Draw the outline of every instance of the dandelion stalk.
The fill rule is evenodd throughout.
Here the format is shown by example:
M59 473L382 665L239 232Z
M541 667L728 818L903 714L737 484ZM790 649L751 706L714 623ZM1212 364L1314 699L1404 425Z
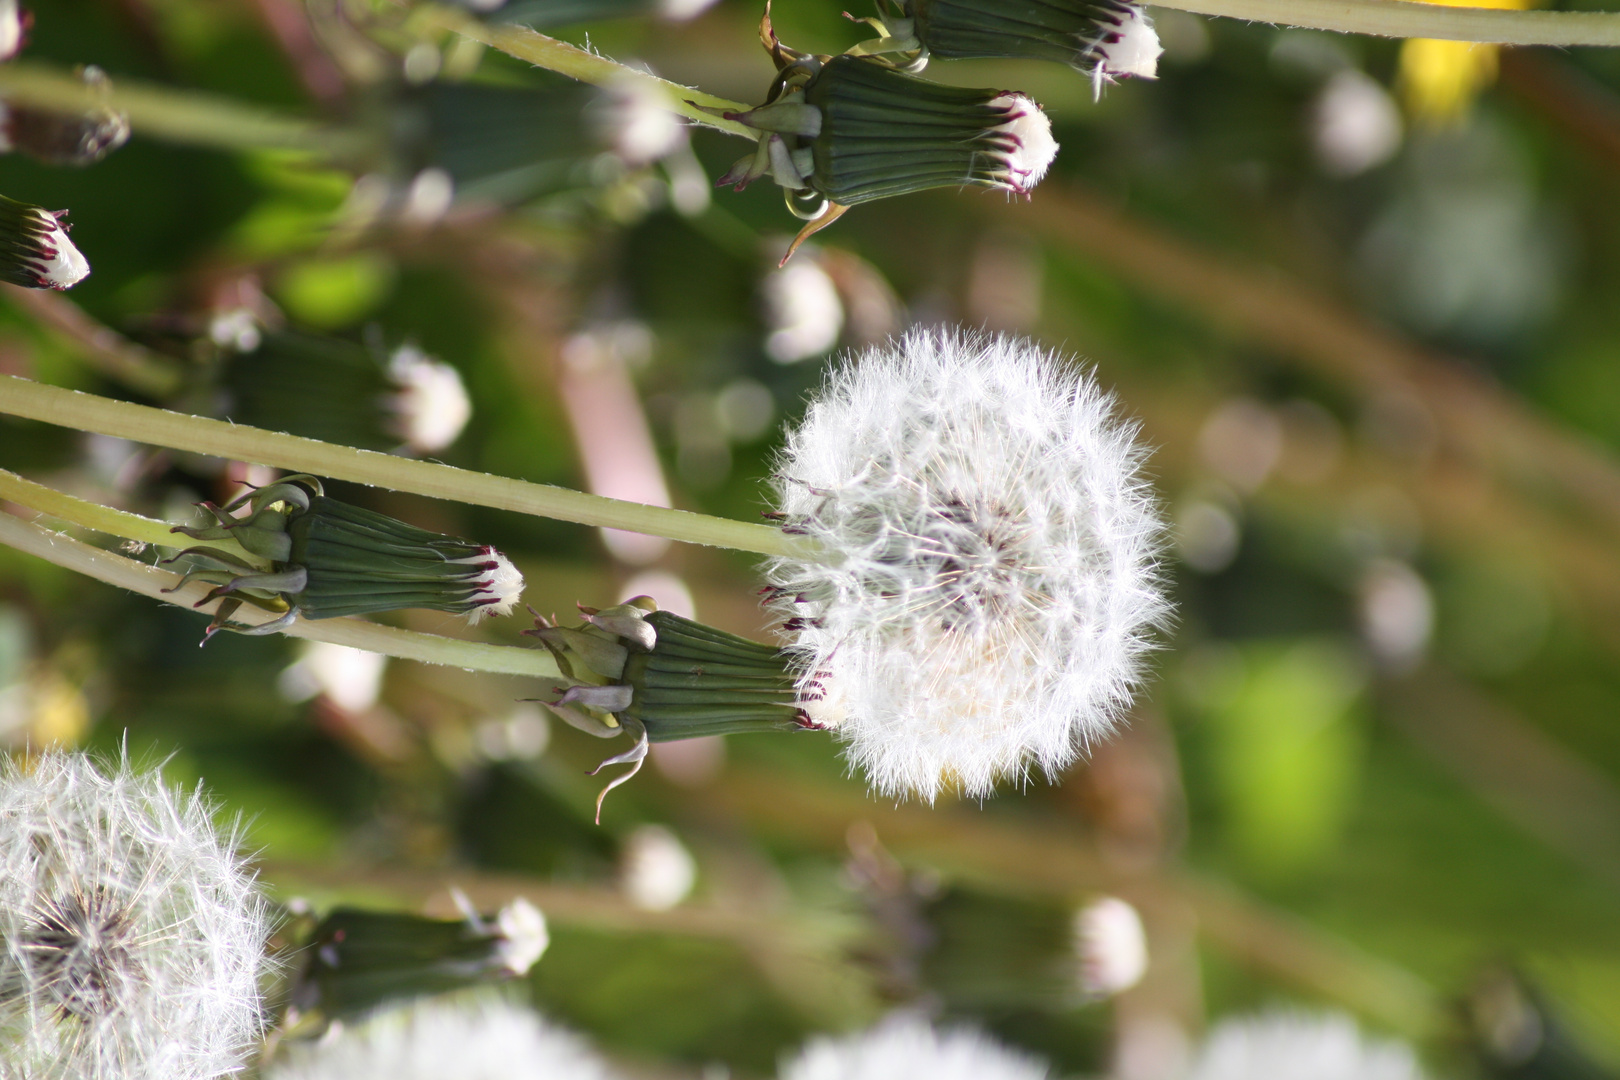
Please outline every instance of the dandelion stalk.
M558 673L552 658L539 650L493 645L392 628L355 619L333 619L316 622L296 621L282 631L290 636L337 644L416 661L488 672L554 679ZM7 514L0 514L0 543L41 558L59 566L161 601L189 608L209 591L208 585L198 583L165 593L179 584L180 576L103 550ZM251 626L274 618L271 614L244 609L238 620Z
M247 462L448 500L602 527L662 536L674 540L778 556L807 553L804 542L773 527L619 500L439 464L346 447L48 386L13 376L0 376L0 412L57 425L210 456L227 456Z
M112 88L102 84L89 85L76 75L37 63L13 62L0 66L0 96L8 101L63 113L74 113L106 107L126 114L133 129L146 135L175 142L230 149L277 148L312 151L335 157L349 157L363 149L363 135L236 101L194 91L159 87L120 78Z
M1155 6L1197 13L1288 26L1385 37L1438 39L1526 46L1620 46L1620 12L1527 11L1448 6L1404 0L1155 0Z
M0 469L0 500L12 502L73 525L147 545L171 547L180 546L170 524L75 497ZM218 542L220 549L241 557L248 555L236 541Z
M743 124L718 117L714 112L746 112L746 105L675 84L594 53L521 26L485 23L463 12L446 7L424 6L415 13L418 25L450 31L543 68L589 84L604 87L640 83L660 94L671 110L696 123L755 141L757 132Z

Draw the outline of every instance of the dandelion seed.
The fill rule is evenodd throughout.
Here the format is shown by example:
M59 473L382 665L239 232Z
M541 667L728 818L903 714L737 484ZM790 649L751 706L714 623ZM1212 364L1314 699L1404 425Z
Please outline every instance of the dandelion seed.
M868 1032L850 1038L815 1038L781 1070L781 1080L1044 1080L1050 1073L1039 1060L1008 1048L971 1029L936 1030L920 1017L899 1013Z
M611 1073L582 1038L550 1024L530 1010L496 999L482 999L469 1003L427 1002L383 1015L328 1042L288 1048L285 1057L266 1071L266 1080L609 1080Z
M787 529L807 536L817 555L777 559L767 567L771 605L783 618L799 662L798 689L809 719L834 730L879 793L932 800L949 786L982 798L1001 776L1025 777L1033 763L1052 776L1072 762L1090 740L1106 736L1130 701L1153 630L1169 615L1156 570L1161 527L1131 426L1116 419L1113 401L1091 380L1025 340L950 332L917 332L894 348L873 350L834 373L788 441L779 465L779 509Z
M270 924L267 909L230 836L217 833L204 798L174 794L157 775L136 773L124 762L104 772L80 754L50 753L28 762L8 761L0 775L0 1077L88 1080L159 1077L169 1080L205 1080L238 1070L260 1032L258 983Z

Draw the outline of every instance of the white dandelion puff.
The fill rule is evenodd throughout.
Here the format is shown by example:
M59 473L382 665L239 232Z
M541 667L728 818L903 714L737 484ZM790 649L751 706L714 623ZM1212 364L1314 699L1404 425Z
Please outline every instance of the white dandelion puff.
M1050 1074L1046 1066L1037 1059L1001 1045L981 1033L967 1028L936 1030L918 1016L898 1013L864 1034L841 1038L818 1038L809 1042L781 1071L781 1080L1043 1080Z
M952 785L973 798L989 794L999 776L1026 777L1032 763L1053 776L1117 722L1139 680L1150 632L1168 616L1156 565L1162 524L1140 468L1144 453L1094 380L1024 339L916 331L894 348L872 350L834 373L788 441L779 466L779 506L786 529L805 534L816 554L773 560L766 572L801 664L799 687L811 720L835 730L876 791L931 800Z
M531 1010L496 998L482 998L471 1001L426 1001L381 1015L363 1025L317 1044L291 1046L265 1074L267 1080L609 1080L611 1072L582 1038L548 1023Z
M137 773L124 761L103 771L82 754L53 753L0 766L0 1038L0 1079L145 1080L206 1080L239 1070L260 1034L259 982L270 925L268 910L231 837L217 832L202 794L177 795L154 773Z
M1319 1015L1277 1012L1248 1018L1225 1021L1215 1027L1206 1040L1188 1080L1423 1080L1424 1073L1410 1049L1398 1042L1368 1038L1360 1032L1353 1018L1337 1013Z

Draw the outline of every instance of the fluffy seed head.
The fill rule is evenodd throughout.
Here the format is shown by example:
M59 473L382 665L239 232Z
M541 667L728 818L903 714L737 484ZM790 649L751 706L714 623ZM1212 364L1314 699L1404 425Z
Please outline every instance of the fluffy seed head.
M781 1070L781 1080L1044 1080L1050 1073L1040 1061L1005 1047L971 1029L934 1030L923 1018L899 1013L864 1034L839 1039L819 1038L811 1041Z
M1220 1023L1208 1036L1189 1080L1423 1080L1424 1073L1410 1050L1400 1043L1366 1038L1351 1018L1342 1014L1315 1015L1282 1012Z
M266 1080L609 1080L609 1071L581 1038L547 1023L532 1011L493 997L467 1002L426 1001L381 1016L328 1042L292 1047L266 1073Z
M231 838L217 833L201 795L176 795L154 774L133 772L126 761L103 772L81 754L50 753L28 762L9 761L0 767L0 1079L207 1080L239 1069L260 1030L258 983L270 924L266 907Z
M785 617L803 667L798 686L811 719L835 729L879 793L932 799L947 786L982 798L1002 775L1024 777L1033 763L1052 775L1073 761L1089 740L1105 735L1130 700L1151 630L1168 616L1155 565L1161 525L1145 481L1133 428L1115 419L1112 399L1061 359L1024 340L949 332L915 332L895 347L871 350L834 372L789 439L779 464L779 504L787 529L805 534L818 554L774 560L767 568L775 609Z

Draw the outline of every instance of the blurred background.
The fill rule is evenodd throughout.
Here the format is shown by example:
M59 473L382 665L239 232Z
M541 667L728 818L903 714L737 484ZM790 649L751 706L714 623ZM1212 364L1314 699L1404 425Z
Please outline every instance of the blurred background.
M599 742L547 719L532 683L224 633L199 650L203 619L0 550L0 741L130 748L241 813L277 895L449 912L451 884L488 909L524 893L551 917L554 945L531 974L533 1000L648 1076L761 1077L809 1033L853 1029L906 1002L980 1024L1071 1074L1171 1078L1212 1019L1280 1003L1349 1009L1373 1030L1414 1040L1439 1076L1609 1076L1620 1065L1620 55L1367 40L1154 11L1165 50L1158 81L1112 86L1094 103L1086 78L1056 65L935 61L930 79L1026 90L1050 111L1063 152L1031 201L949 190L861 205L776 269L797 224L768 180L737 194L711 184L748 146L413 23L404 8L325 0L38 0L29 46L0 79L95 64L119 91L154 83L323 124L276 148L187 126L188 93L133 112L133 137L92 165L0 156L0 192L70 214L93 275L65 296L6 288L0 308L0 370L52 383L609 495L758 520L779 435L834 357L912 326L959 322L1029 335L1083 358L1156 448L1150 468L1175 532L1168 568L1181 614L1128 729L1067 774L978 803L894 806L872 799L825 736L758 736L664 744L592 825ZM765 639L748 557L336 484L345 498L505 550L528 576L526 602L548 615L650 592L666 607ZM0 465L89 498L169 519L267 478L257 469L4 419ZM724 0L695 17L567 22L548 31L727 98L761 101L773 70L756 41L757 2ZM773 15L785 42L835 52L869 35L832 0L780 0ZM1100 897L1125 899L1145 926L1147 963L1118 972L1097 960ZM399 624L516 644L526 617L480 625L417 612Z

